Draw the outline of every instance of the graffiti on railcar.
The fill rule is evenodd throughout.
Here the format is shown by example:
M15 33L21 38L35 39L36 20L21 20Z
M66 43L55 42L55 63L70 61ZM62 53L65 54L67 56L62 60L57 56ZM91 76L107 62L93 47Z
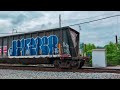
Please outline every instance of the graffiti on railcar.
M69 45L67 43L63 42L63 50L65 54L70 54L69 47Z
M3 56L6 57L7 57L7 46L3 46Z
M19 40L14 40L12 41L12 45L9 49L8 52L8 56L23 56L38 55L55 55L59 54L58 43L58 37L55 35L51 35L49 36L47 38L47 36L32 38L23 39Z

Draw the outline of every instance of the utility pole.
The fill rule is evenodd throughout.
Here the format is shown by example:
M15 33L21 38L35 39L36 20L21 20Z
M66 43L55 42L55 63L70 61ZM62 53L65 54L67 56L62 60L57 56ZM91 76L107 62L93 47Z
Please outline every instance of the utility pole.
M80 43L80 36L81 26L79 24L79 45ZM80 49L80 44L79 46L78 57L81 53L80 52L81 47Z
M59 13L59 28L61 28L61 15Z
M118 40L117 35L115 36L116 42L116 46L118 44Z
M84 57L84 48L85 50L84 45L86 44L82 43L82 53L83 55L82 56Z
M118 51L118 41L117 34L115 37L116 41L116 46Z
M61 43L60 47L61 53L62 55L63 51L63 34L62 36L63 33L61 27L61 14L59 14L59 25L60 31Z

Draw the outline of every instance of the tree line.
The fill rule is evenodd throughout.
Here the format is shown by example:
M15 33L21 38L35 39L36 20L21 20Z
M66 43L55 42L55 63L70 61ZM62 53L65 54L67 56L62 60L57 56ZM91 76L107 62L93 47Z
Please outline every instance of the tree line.
M120 43L116 43L118 44L111 42L108 43L108 44L102 47L96 46L94 45L96 44L90 44L92 43L86 44L84 44L80 45L81 51L82 49L82 54L85 56L91 57L90 58L89 64L91 65L92 63L92 50L95 49L102 48L106 50L106 55L107 65L120 65Z

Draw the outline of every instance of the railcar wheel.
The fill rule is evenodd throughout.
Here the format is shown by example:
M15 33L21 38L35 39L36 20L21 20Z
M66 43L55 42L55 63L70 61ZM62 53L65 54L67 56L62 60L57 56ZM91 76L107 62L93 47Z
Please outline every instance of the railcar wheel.
M79 62L79 66L78 69L81 69L85 62L85 60L81 60L83 61Z
M59 68L59 60L55 60L54 62L54 66L55 68Z
M81 69L85 62L85 60L80 61L82 60L77 60L79 61L74 61L71 63L72 69Z
M73 69L78 69L80 64L79 61L71 61L70 67Z

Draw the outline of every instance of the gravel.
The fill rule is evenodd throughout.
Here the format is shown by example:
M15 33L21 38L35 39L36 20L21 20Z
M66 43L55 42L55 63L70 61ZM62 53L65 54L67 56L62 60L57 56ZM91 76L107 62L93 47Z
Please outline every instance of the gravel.
M114 73L88 73L72 72L50 72L36 71L20 70L12 70L4 69L0 69L0 79L120 79L120 74Z

